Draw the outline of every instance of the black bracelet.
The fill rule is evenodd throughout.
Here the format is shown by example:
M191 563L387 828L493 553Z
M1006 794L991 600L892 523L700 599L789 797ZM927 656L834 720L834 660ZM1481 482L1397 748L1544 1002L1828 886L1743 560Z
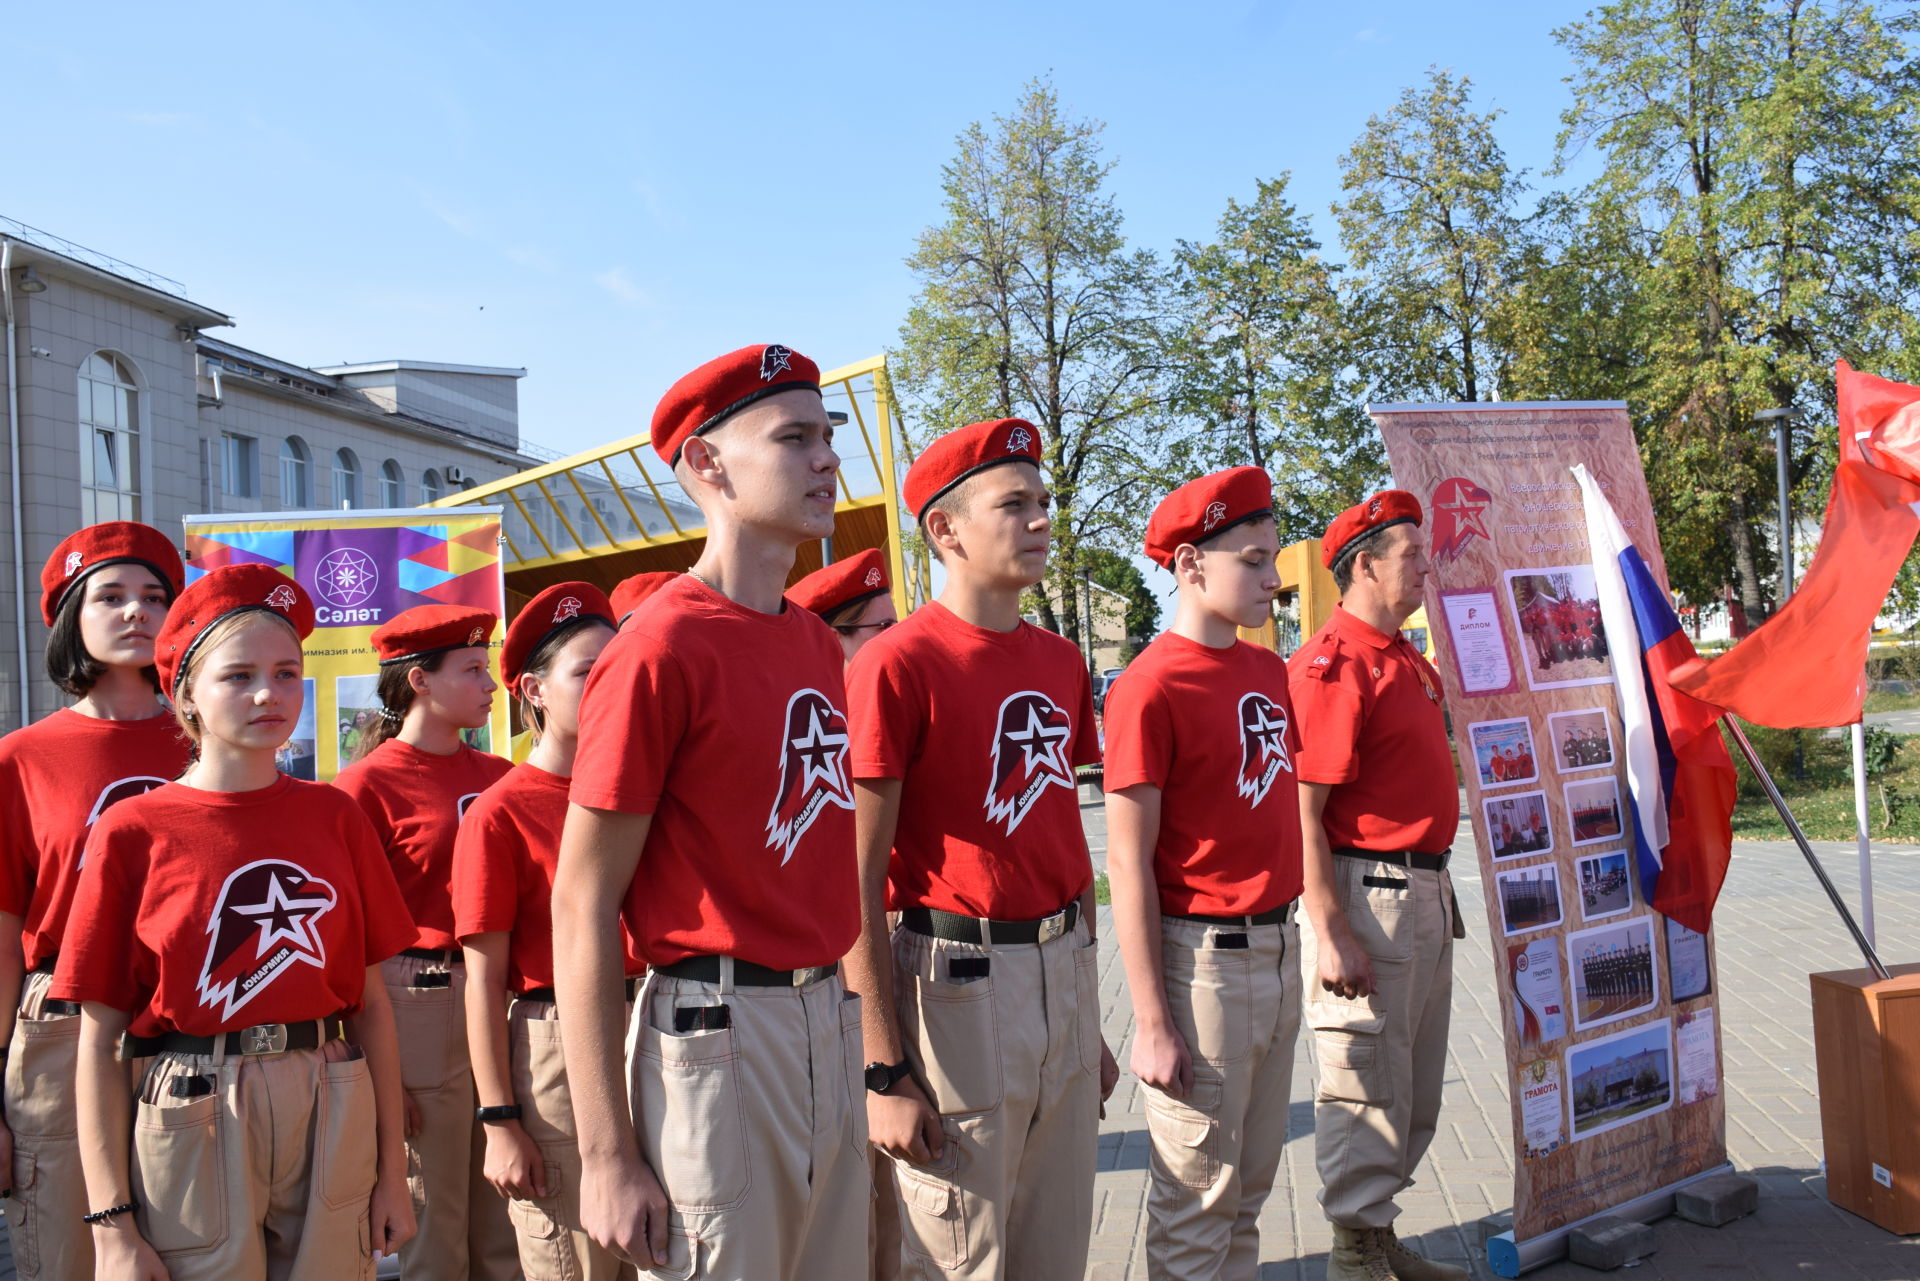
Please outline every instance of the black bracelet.
M130 1200L126 1203L107 1209L83 1214L82 1219L86 1224L94 1225L106 1223L116 1216L131 1213L137 1209L137 1202Z
M482 1123L494 1123L521 1119L522 1111L520 1104L507 1104L476 1108L476 1119Z

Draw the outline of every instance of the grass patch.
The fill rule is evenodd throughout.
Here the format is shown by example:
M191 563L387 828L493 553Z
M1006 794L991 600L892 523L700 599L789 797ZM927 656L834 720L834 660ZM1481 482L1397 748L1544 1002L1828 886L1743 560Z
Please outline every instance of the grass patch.
M1093 885L1095 900L1098 905L1111 905L1111 893L1108 878L1105 873L1099 873L1095 876Z
M1864 711L1869 712L1884 712L1920 709L1920 693L1906 693L1884 690L1875 690L1868 693L1864 701Z
M1851 745L1846 733L1830 737L1817 730L1774 730L1756 726L1743 726L1798 822L1811 840L1852 841L1856 836L1851 768ZM1920 736L1891 736L1885 768L1871 772L1877 755L1869 738L1869 833L1875 840L1920 844ZM1734 839L1788 839L1787 829L1742 758L1730 745L1739 776L1739 790L1732 824ZM1796 750L1803 765L1804 776L1795 776Z

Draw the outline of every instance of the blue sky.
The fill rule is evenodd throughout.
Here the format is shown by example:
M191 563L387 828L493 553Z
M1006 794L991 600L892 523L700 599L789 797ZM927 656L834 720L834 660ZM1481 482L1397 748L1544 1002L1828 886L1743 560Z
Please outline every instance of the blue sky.
M831 367L889 347L913 290L903 261L920 229L940 216L939 170L961 128L1011 107L1027 80L1048 74L1071 111L1104 120L1116 194L1135 243L1166 251L1177 238L1206 239L1227 197L1250 195L1256 178L1291 169L1298 203L1318 213L1329 246L1338 157L1367 121L1436 63L1474 77L1478 104L1506 109L1500 133L1512 164L1538 171L1550 163L1568 63L1549 33L1587 5L1312 4L1196 0L1171 4L724 6L573 4L98 5L79 18L52 5L17 7L8 19L9 68L0 89L10 127L0 212L183 282L192 298L236 317L230 340L307 365L390 358L528 367L520 393L525 437L567 452L643 429L660 390L691 365L743 343L785 341Z

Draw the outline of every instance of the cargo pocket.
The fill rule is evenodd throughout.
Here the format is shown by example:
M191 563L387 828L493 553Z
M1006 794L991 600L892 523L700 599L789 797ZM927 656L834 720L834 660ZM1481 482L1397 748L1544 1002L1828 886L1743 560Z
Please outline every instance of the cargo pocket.
M397 1031L402 1084L409 1093L430 1093L444 1087L451 1077L449 1038L454 1006L451 987L419 988L388 983L388 989Z
M946 1116L991 1110L1001 1104L1002 1092L1000 1046L994 1014L993 974L963 983L939 982L904 971L899 978L900 1011L910 1056L918 1067L937 1111Z
M162 1256L206 1251L224 1242L228 1234L226 1170L222 1158L222 1095L218 1092L169 1106L165 1103L138 1102L134 1126L131 1189L142 1235Z
M327 1208L338 1211L369 1200L375 1181L377 1160L374 1091L367 1062L362 1058L320 1063L319 1145L315 1157L319 1198Z
M7 1124L16 1138L69 1138L77 1134L74 1088L77 1067L80 1020L79 1015L17 1019L11 1049L5 1064L5 1104Z
M1195 949L1169 942L1163 946L1163 972L1168 1004L1177 1027L1196 1063L1225 1064L1245 1058L1250 1051L1249 998L1251 950L1215 948Z
M1412 957L1417 927L1415 889L1411 872L1404 868L1345 857L1335 859L1344 882L1346 918L1356 940L1374 961L1405 962ZM1369 878L1381 884L1367 885Z
M639 1275L659 1281L687 1281L699 1274L700 1238L687 1230L684 1224L670 1215L668 1237L667 1263L659 1266L640 1266Z
M1076 1015L1078 1022L1078 1036L1083 1068L1097 1077L1101 1068L1102 1041L1097 946L1089 944L1074 951L1076 989Z
M554 1162L545 1162L545 1172L548 1195L542 1201L514 1199L508 1201L508 1214L518 1240L520 1262L527 1281L567 1281L578 1276L570 1235L560 1217L549 1207L562 1204L561 1167Z
M12 1250L12 1256L20 1274L32 1276L39 1272L38 1212L32 1208L34 1198L32 1194L37 1178L37 1161L32 1149L16 1145L13 1157L12 1182L13 1196L4 1200L6 1227Z
M537 1144L561 1143L574 1145L576 1131L557 1020L514 1019L510 1052L513 1058L514 1098L523 1105L522 1125Z
M1165 1176L1181 1186L1198 1189L1211 1188L1221 1174L1219 1123L1212 1114L1219 1110L1222 1086L1220 1081L1196 1077L1187 1100L1175 1099L1158 1089L1145 1088L1146 1116L1155 1162L1163 1168Z
M706 1212L732 1209L745 1201L752 1182L746 1146L746 1133L732 1027L668 1035L646 1022L639 1028L640 1059L635 1072L646 1156L674 1206L687 1211Z
M954 1180L960 1154L958 1141L948 1132L943 1157L930 1166L919 1166L895 1158L893 1162L901 1210L901 1242L907 1250L946 1270L958 1269L969 1261L965 1195Z
M1324 1101L1348 1101L1386 1109L1395 1102L1392 1074L1384 1052L1385 1015L1376 1007L1377 995L1350 1001L1331 999L1309 1001L1307 1015L1313 1029L1319 1070L1317 1098Z

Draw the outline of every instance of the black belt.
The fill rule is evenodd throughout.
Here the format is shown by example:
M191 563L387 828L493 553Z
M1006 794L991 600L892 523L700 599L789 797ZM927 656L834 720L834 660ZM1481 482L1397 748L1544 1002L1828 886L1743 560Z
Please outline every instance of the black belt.
M773 987L803 987L837 973L837 964L792 970L775 970L736 958L732 960L734 986ZM654 967L654 972L667 977L704 982L719 982L721 978L721 956L705 955L686 958L670 965Z
M406 948L399 952L401 956L447 965L463 963L464 953L460 950L440 950L416 948Z
M514 999L522 1001L556 1003L557 999L554 987L544 987L517 994ZM625 998L630 1001L636 999L642 981L641 977L628 977L624 981ZM736 966L742 963L736 962Z
M903 927L928 937L970 944L1023 944L1042 943L1071 933L1079 920L1080 902L1076 899L1060 911L1038 920L1004 921L966 916L928 907L908 907L900 912L900 922Z
M1239 916L1167 913L1171 919L1205 925L1247 928L1286 923L1296 904L1296 900L1258 914Z
M73 1016L81 1013L81 1004L77 1002L50 998L45 1000L41 1003L40 1014L44 1016Z
M32 969L31 973L50 975L55 973L57 955L48 957L37 963Z
M1381 862L1421 870L1438 871L1445 870L1450 857L1450 849L1434 854L1411 851L1385 851L1346 847L1335 847L1332 851L1334 855Z
M344 1036L344 1022L338 1016L289 1024L260 1025L226 1033L223 1037L190 1035L176 1032L153 1037L125 1037L126 1057L144 1057L166 1052L202 1055L216 1053L216 1044L223 1040L225 1053L232 1055L258 1055L316 1048L325 1042Z

